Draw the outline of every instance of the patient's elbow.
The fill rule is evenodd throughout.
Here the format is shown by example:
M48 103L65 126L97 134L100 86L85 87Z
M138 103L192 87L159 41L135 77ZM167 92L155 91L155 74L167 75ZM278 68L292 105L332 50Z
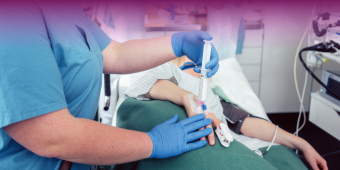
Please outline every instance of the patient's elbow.
M144 93L144 97L145 97L150 99L151 97L150 92L149 92L145 94Z

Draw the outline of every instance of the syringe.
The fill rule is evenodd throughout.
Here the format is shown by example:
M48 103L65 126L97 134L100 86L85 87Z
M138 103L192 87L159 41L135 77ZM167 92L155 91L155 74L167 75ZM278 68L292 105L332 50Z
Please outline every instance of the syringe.
M205 103L208 85L208 80L207 73L209 69L206 69L206 65L210 60L211 49L211 45L212 41L207 41L205 40L204 39L205 43L203 51L203 58L202 62L200 78L199 91L198 99L201 101L200 105L202 105L203 110L207 110L206 109Z

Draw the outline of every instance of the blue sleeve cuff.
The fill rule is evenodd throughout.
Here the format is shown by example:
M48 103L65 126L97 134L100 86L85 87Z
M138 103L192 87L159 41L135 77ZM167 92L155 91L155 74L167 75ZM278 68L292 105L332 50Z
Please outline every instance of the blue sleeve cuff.
M153 144L153 148L151 156L148 158L153 158L154 154L154 153L156 146L155 147L156 142L154 141L155 139L154 140L155 137L152 132L146 132L149 136L151 139Z
M182 51L182 49L186 32L180 32L178 33L174 33L171 38L171 42L172 46L174 52L177 57L180 57L184 55Z
M86 15L87 22L90 30L96 41L101 51L102 51L110 44L111 40L111 39L97 24L91 19Z

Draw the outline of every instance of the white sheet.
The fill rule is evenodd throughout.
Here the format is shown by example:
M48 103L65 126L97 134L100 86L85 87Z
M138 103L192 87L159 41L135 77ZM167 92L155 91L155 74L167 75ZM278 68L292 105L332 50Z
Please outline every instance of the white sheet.
M209 83L210 87L213 88L217 86L221 87L226 96L234 103L238 105L248 112L256 116L269 120L269 119L264 109L260 100L253 91L248 82L248 81L244 75L242 69L239 64L236 58L229 58L219 62L220 66L218 71L211 79Z
M226 96L234 103L238 105L248 112L254 115L265 119L270 121L263 107L261 102L251 88L236 58L229 58L219 62L220 66L218 72L214 75L209 83L210 87L213 88L217 86L221 87ZM240 142L252 150L268 146L270 145L270 142L264 141L259 139L248 137L243 135L239 135L231 131L233 138ZM223 120L224 122L227 120Z

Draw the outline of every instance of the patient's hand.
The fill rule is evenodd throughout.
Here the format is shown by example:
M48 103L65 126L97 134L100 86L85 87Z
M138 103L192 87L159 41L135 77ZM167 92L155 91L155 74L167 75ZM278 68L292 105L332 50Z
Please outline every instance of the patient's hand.
M210 113L206 115L205 118L210 118L212 120L212 124L216 127L218 127L221 122L220 120L216 118L216 116L212 113ZM214 129L212 132L212 133L207 136L208 138L209 143L210 145L214 145L215 144ZM213 130L212 126L211 124L209 125L204 128L200 129L201 130L208 128L212 128ZM206 140L205 137L203 137L199 140Z
M313 170L320 170L318 169L324 170L328 170L327 163L316 151L312 146L308 144L305 149L302 150L306 160L309 163Z
M217 118L214 113L209 113L204 117L206 118L210 118L212 121L212 125L214 125L217 129L219 126L221 122L222 124L222 121ZM214 130L212 133L208 135L208 140L210 145L214 145L215 143ZM209 128L208 127L212 128L212 126L210 125L205 128ZM205 140L204 136L202 139L201 137L201 140Z
M208 113L205 118L210 118L212 120L212 124L216 127L218 127L221 122L222 124L222 121L217 118L214 113ZM195 115L198 114L193 112L189 103L189 100L186 100L188 101L183 103L185 103L184 106L186 110L188 117L190 117ZM214 145L215 143L214 131L212 131L212 133L208 135L208 140L210 145ZM212 126L213 125L209 125L204 128L210 128L212 128L213 130ZM199 140L206 140L205 137L203 137ZM203 128L201 129L200 130L204 129Z
M214 127L217 128L218 128L220 124L220 123L224 123L216 117L214 113L208 113L205 118L210 118L212 121L212 125L216 126ZM213 130L212 134L208 135L209 144L212 145L214 145L215 143L214 132ZM210 140L211 142L212 140L213 144L211 144Z
M188 117L192 117L193 116L198 114L194 112L193 112L191 108L190 101L189 103L188 95L186 94L182 96L183 104L186 110L187 114ZM208 140L210 145L214 145L215 144L214 131L212 131L212 133L208 135ZM213 130L212 125L209 125L204 128L198 130L200 130L208 128L212 128ZM207 117L207 115L206 116L206 118L209 118L213 117L214 116L211 116L215 114L211 113L212 114L210 117ZM205 137L203 137L199 140L206 140ZM210 115L210 113L209 113L208 115Z
M220 123L224 123L216 117L214 113L210 113L208 114L207 114L205 118L210 118L212 121L212 123L216 128L219 127Z

